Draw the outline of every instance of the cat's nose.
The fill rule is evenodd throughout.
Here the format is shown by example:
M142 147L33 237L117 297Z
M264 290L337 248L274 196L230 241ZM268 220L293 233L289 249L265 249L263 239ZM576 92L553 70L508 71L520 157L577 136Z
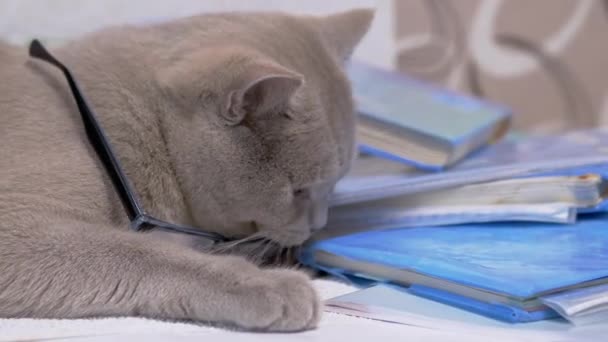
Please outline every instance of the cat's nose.
M313 207L309 214L311 219L309 219L311 232L316 232L322 229L326 226L328 218L328 207L326 201L320 201L320 203L316 203Z
M318 225L312 225L310 231L311 229L311 233L315 233L321 230L325 227L325 224L320 224Z

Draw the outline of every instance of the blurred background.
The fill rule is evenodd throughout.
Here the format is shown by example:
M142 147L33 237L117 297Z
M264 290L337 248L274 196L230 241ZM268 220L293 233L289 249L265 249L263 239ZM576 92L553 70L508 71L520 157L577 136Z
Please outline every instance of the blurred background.
M488 0L317 0L295 1L251 0L230 1L178 0L48 0L0 0L0 38L16 44L24 44L34 36L56 44L104 26L128 23L142 24L205 12L240 10L278 10L299 13L323 14L355 7L376 7L376 18L371 30L355 53L355 57L369 63L397 70L463 92L474 94L510 106L515 113L514 126L521 131L551 133L566 130L608 124L608 0L545 0L523 1Z

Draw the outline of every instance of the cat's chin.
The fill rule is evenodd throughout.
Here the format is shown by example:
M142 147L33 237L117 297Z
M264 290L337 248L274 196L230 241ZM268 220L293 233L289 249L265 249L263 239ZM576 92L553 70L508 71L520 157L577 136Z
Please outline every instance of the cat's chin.
M281 247L285 248L289 248L301 246L305 242L311 237L310 232L292 231L281 231L279 232L273 232L273 234L268 234L268 239L272 241Z
M269 238L255 239L250 240L246 237L241 239L207 247L205 250L217 254L227 254L241 256L254 263L260 266L292 266L297 264L297 257L302 243L296 243L300 241L281 241L281 243Z

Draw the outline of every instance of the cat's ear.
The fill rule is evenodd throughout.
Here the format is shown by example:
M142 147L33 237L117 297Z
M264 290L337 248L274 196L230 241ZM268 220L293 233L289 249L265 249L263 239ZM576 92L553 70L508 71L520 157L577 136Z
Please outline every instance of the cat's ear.
M314 23L328 47L336 56L342 60L348 59L357 45L367 32L370 26L374 16L374 10L370 9L355 9L349 11L338 13L324 17L318 18Z
M303 83L303 77L300 75L272 62L266 61L255 63L247 65L239 76L235 88L228 92L225 99L225 104L221 114L226 123L230 125L236 125L241 123L245 119L247 115L253 115L257 113L263 113L286 105L293 94Z

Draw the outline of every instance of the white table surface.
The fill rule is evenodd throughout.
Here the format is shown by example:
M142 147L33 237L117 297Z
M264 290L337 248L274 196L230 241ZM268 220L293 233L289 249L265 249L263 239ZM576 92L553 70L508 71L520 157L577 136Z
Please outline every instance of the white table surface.
M335 341L342 340L350 342L369 341L501 341L608 341L608 324L583 327L575 327L563 321L546 321L537 323L512 325L502 323L454 308L413 296L407 295L411 305L411 314L427 318L439 317L441 322L452 321L449 325L439 323L425 326L405 325L383 322L331 313L325 313L319 328L313 331L291 334L268 334L235 332L193 324L168 322L136 318L116 318L75 320L0 319L0 341L22 341L41 340L91 342L106 341L195 341L242 342L305 341ZM326 280L315 280L315 285L324 299L330 298L356 290L356 289L338 282Z

